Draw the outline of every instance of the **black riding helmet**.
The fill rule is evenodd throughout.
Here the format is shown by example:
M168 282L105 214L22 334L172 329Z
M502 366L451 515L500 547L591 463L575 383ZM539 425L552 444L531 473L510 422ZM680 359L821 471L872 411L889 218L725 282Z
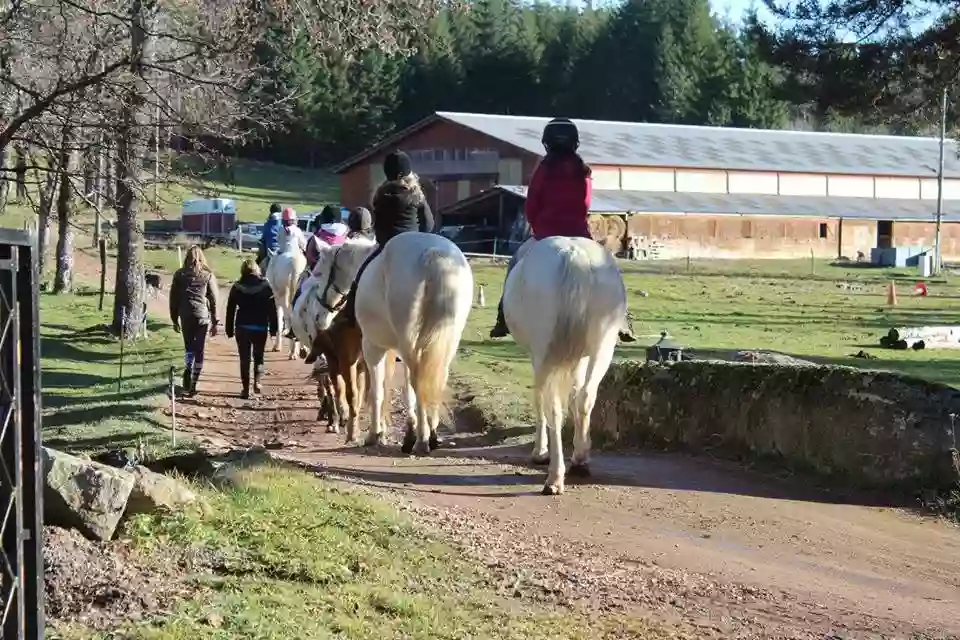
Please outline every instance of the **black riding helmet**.
M542 137L542 142L545 148L548 152L555 151L576 151L579 146L579 135L577 127L570 119L564 118L554 118L545 126Z
M277 203L273 203L270 207L270 214L279 213L283 210L282 209L281 205Z
M356 207L350 210L348 221L348 226L352 232L363 232L371 229L373 225L373 220L371 212L366 207Z

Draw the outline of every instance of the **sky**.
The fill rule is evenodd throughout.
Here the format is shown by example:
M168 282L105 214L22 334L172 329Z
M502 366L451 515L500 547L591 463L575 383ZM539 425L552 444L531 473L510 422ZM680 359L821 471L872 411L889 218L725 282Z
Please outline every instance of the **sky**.
M757 8L762 19L766 19L771 17L769 11L757 0L710 0L711 7L718 14L723 15L728 12L733 19L739 20L745 11L755 6Z

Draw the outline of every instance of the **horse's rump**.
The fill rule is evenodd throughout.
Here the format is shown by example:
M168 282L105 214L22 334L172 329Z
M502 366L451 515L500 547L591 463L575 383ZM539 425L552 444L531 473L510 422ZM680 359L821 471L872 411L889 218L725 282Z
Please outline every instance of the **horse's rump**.
M542 383L548 386L562 381L555 377L570 375L579 361L597 352L601 343L619 330L620 319L625 315L625 291L619 270L610 253L590 239L553 237L542 240L532 246L508 278L504 303L507 322L518 341L528 348L541 365L538 369L548 377Z

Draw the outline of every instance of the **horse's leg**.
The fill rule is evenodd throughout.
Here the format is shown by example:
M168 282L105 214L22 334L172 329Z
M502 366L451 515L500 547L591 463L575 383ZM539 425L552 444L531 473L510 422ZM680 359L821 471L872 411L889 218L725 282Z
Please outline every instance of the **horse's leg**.
M284 323L284 315L281 306L277 303L275 310L277 317L278 330L275 339L273 350L275 352L279 352L281 347L281 341L285 330Z
M383 443L385 439L383 429L383 401L385 393L386 374L385 359L386 351L370 343L364 338L363 343L363 355L369 375L370 388L368 394L368 404L370 408L370 428L365 443L368 447Z
M336 432L330 428L339 424L340 420L340 415L338 403L337 387L334 378L334 374L329 374L325 383L327 395L326 400L328 411L328 432Z
M534 413L537 420L533 450L531 457L531 464L542 466L549 464L549 456L547 426L546 416L542 409L540 394L534 393Z
M358 391L358 367L356 362L355 362L346 367L346 399L348 407L348 411L345 428L346 434L346 442L352 444L355 440L355 434L360 412L359 405L362 401Z
M585 477L590 475L589 467L591 443L589 430L592 411L595 403L599 385L610 365L616 344L616 339L609 339L602 345L595 356L589 357L577 372L578 386L573 405L574 426L573 453L569 472L571 476Z
M402 446L402 452L408 454L412 452L416 441L418 405L415 393L412 386L412 380L409 368L404 364L405 371L404 382L404 387L406 399L407 411L407 416L404 440Z
M346 427L350 413L349 390L349 386L350 382L348 378L349 373L346 368L339 367L332 373L335 380L337 397L336 403L338 408L337 413L337 419L333 433L341 434L341 427Z
M392 426L392 409L391 402L393 391L393 387L392 382L394 378L395 368L395 360L396 356L394 351L390 350L385 354L384 362L385 372L384 392L381 405L381 410L382 430L386 431L388 427Z
M317 420L318 422L323 421L329 422L330 411L329 410L326 380L322 378L317 380L317 398L320 404L318 411Z
M292 360L296 359L296 354L299 344L295 338L290 340L288 355L288 360L292 361ZM286 316L289 323L288 326L292 327L292 312Z
M565 468L561 436L564 413L563 400L553 389L547 398L541 376L537 376L535 384L535 392L540 396L539 400L541 412L546 412L548 426L549 454L549 466L547 480L542 491L543 495L557 495L562 494L564 490Z
M537 421L535 428L535 437L533 449L531 456L531 463L538 466L544 466L549 464L548 433L548 428L546 415L543 409L542 398L542 394L535 388L533 396L534 413ZM539 361L535 360L533 363L534 377L536 380L538 370L542 367Z

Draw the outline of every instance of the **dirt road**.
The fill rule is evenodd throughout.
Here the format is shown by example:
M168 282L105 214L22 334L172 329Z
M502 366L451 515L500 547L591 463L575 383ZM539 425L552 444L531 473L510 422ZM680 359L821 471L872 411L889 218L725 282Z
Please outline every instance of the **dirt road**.
M435 527L486 563L513 571L517 595L534 588L543 597L585 605L599 611L620 609L672 624L688 637L839 638L870 637L949 637L960 632L960 530L901 510L829 503L817 495L708 460L672 455L598 455L592 465L595 477L555 499L539 495L544 472L522 466L528 451L508 447L472 448L470 433L453 436L430 459L400 456L398 448L369 452L345 445L315 421L317 406L313 386L304 380L310 368L301 362L289 363L282 354L269 354L264 397L241 402L233 344L222 336L212 343L199 398L182 403L186 428L241 444L275 443L277 456L297 461L333 479L363 484L404 503L414 516Z

